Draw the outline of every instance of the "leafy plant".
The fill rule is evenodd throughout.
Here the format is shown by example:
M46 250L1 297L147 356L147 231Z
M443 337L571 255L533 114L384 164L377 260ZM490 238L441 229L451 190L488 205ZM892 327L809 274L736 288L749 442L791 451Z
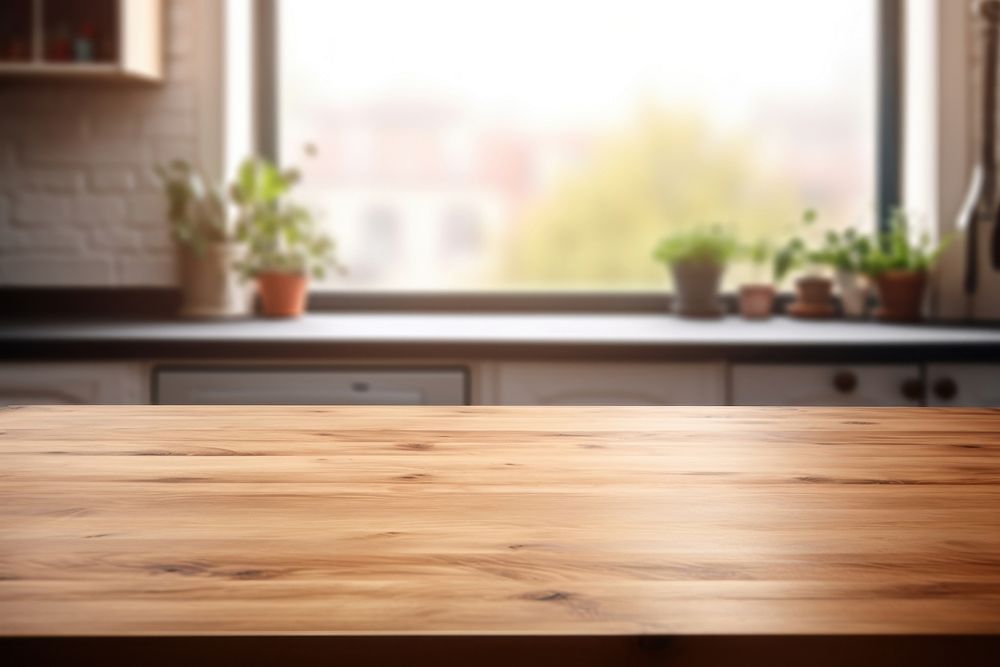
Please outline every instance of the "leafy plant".
M929 270L950 241L949 237L938 243L932 243L926 232L913 239L911 235L908 215L900 209L896 209L891 214L888 231L880 234L870 253L865 257L860 270L870 276L875 276L888 271L909 271L920 272Z
M287 195L300 180L301 175L298 169L292 168L282 170L264 158L251 158L244 161L239 168L235 182L230 186L230 196L238 208L237 227L239 238L247 243L247 257L237 267L247 276L265 272L273 272L307 274L322 279L329 268L338 267L335 257L335 245L333 239L321 232L315 218L307 208L287 200Z
M799 235L795 235L774 251L772 265L772 271L775 283L779 283L793 270L808 264L816 264L817 257L814 251L810 250L805 240ZM817 212L813 209L807 209L803 212L801 224L804 228L808 228L815 224L818 218Z
M227 210L225 194L222 188L209 184L204 176L187 161L175 160L165 165L156 165L155 172L163 185L168 202L168 216L174 238L179 243L193 248L196 253L201 254L208 243L220 243L230 240L230 231L227 225Z
M760 239L755 242L741 245L738 250L739 257L750 264L754 267L754 273L758 278L761 272L768 264L772 259L774 255L774 250L771 244L765 239Z
M655 248L654 259L672 266L681 263L702 263L724 265L738 252L738 245L732 234L718 226L703 226L677 232L663 239Z
M871 237L860 234L853 228L840 232L829 230L824 237L823 245L815 253L817 262L830 266L836 270L851 273L861 273L876 245Z

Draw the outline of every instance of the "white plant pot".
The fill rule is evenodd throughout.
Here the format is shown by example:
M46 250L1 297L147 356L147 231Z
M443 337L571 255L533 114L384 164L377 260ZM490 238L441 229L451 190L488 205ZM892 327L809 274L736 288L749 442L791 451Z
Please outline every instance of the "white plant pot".
M239 258L243 248L233 243L210 243L199 252L188 246L180 246L178 250L178 262L182 296L181 316L191 318L222 318L247 316L252 312L253 284L241 279L233 266Z
M844 316L848 318L864 318L867 312L867 305L870 289L868 281L862 276L856 273L838 270L836 278L839 289L842 308Z

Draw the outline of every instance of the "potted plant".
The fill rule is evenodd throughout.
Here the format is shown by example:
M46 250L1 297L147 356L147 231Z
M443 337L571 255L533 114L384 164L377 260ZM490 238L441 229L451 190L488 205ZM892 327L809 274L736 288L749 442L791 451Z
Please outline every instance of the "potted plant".
M906 212L896 209L891 216L888 231L879 236L879 243L875 244L865 261L864 270L875 282L880 305L875 316L884 321L917 321L921 318L928 273L947 244L948 239L934 245L925 233L915 240L911 240Z
M752 266L755 278L752 282L741 284L739 292L739 308L741 316L747 319L767 319L773 314L775 291L773 284L762 279L761 274L764 268L772 258L772 248L764 239L741 248L741 253Z
M235 237L235 230L231 224L223 190L210 184L201 173L186 161L176 160L168 164L155 166L155 172L163 185L168 204L168 213L172 235L178 248L178 266L182 297L181 315L189 317L226 317L247 315L250 309L251 294L234 270L234 264L238 261L241 248Z
M776 282L780 282L792 269L805 268L805 275L797 279L795 284L796 298L786 309L789 315L796 317L818 319L831 317L835 312L832 300L832 281L823 274L823 257L821 252L810 248L802 236L794 236L774 254L774 271ZM808 228L815 224L818 217L814 209L807 209L802 215L802 226Z
M834 269L840 294L842 310L845 317L854 318L861 318L865 315L870 287L863 270L874 245L868 237L859 234L853 229L848 229L842 232L828 231L824 238L824 244L817 254L818 260Z
M727 264L737 249L736 242L730 234L719 227L713 226L680 231L662 240L654 251L654 258L666 264L672 274L676 293L674 310L681 316L694 317L717 317L725 313L718 299L719 285Z
M263 315L270 317L296 317L304 313L309 276L319 279L324 277L327 269L336 266L334 241L319 230L316 220L308 209L287 200L286 195L301 178L298 169L281 170L263 157L244 160L230 189L232 199L238 208L238 234L247 244L247 256L238 265L244 275L255 278Z

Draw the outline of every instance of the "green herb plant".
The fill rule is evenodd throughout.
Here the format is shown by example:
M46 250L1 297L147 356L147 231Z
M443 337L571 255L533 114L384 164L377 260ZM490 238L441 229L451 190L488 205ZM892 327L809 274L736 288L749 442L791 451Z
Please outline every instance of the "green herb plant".
M761 278L765 269L772 261L775 253L774 249L768 241L764 239L760 239L752 243L741 245L739 249L739 257L751 265L755 282L762 282Z
M732 234L720 226L701 226L679 231L663 239L654 249L654 259L671 266L684 263L699 263L723 266L738 253L738 244Z
M864 258L860 266L860 271L872 277L891 271L925 272L933 267L941 253L951 241L950 236L934 244L926 232L914 238L910 235L909 217L905 211L897 209L892 212L887 231L879 235L877 243L872 244L871 250Z
M819 262L841 272L858 274L862 272L877 244L870 236L860 234L852 228L840 232L831 230L825 234L823 244L816 253L816 257Z
M818 272L827 262L822 248L815 248L810 246L803 234L796 234L774 251L772 263L772 273L776 284L781 283L788 274L794 270L804 268L811 272ZM818 219L818 213L813 209L806 209L803 213L800 224L803 230L807 231L814 227Z
M173 237L179 244L192 248L196 254L201 255L208 244L231 241L232 232L229 228L225 193L222 188L210 184L201 172L185 160L175 160L163 165L157 165L154 170L164 188L168 204L167 212Z
M314 215L306 208L288 200L287 195L302 178L298 168L281 169L266 159L257 157L245 160L239 168L235 182L230 186L230 197L237 207L237 236L247 244L247 256L237 267L246 277L266 272L304 274L321 280L331 268L339 268L335 255L335 245L333 239L321 231ZM315 150L307 146L307 154L313 154Z

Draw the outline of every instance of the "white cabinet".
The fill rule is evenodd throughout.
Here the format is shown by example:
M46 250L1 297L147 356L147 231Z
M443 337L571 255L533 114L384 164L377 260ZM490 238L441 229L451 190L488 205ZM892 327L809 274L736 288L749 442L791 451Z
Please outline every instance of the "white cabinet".
M732 403L736 405L847 406L920 406L923 396L923 386L919 365L792 365L770 364L737 364L732 367Z
M467 403L468 388L467 371L462 368L393 368L305 367L278 368L233 366L229 367L163 367L155 372L155 404L223 405L461 405Z
M146 389L145 374L141 365L128 363L11 363L0 365L0 405L79 404L141 404L146 402Z
M937 406L1000 407L1000 364L930 364L927 369L927 391L928 405Z
M496 375L498 403L505 405L722 405L725 401L725 368L723 363L627 363L511 362L500 364Z

